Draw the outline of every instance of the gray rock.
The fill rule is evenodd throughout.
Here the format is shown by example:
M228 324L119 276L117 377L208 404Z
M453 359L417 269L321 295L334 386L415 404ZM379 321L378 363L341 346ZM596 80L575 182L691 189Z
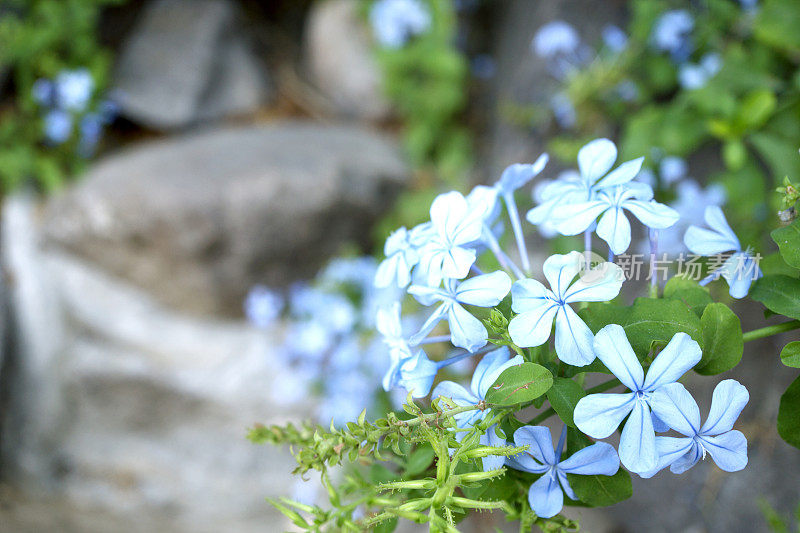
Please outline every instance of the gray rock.
M136 122L157 129L172 129L185 127L201 120L212 120L253 111L269 97L268 74L248 47L238 20L236 4L228 0L154 0L145 6L141 18L121 51L114 81L121 114Z
M394 192L405 183L408 173L393 144L363 128L286 123L207 132L183 138L151 143L100 161L72 191L53 200L47 210L47 239L147 289L165 303L191 311L240 313L242 299L250 286L259 281L276 285L309 276L346 241L365 242L369 226L388 206Z
M337 111L346 116L368 119L378 119L386 117L391 109L383 93L382 75L371 48L368 31L358 13L358 2L354 0L328 0L313 4L306 30L306 45L307 67L312 78L318 88L331 102Z
M3 436L5 478L31 495L43 491L77 509L95 509L109 515L169 520L156 529L180 531L263 531L264 523L273 523L282 531L286 526L263 498L291 491L291 457L277 448L252 446L245 438L246 429L257 422L275 423L303 417L309 406L300 403L276 408L270 386L290 371L272 347L269 335L238 322L198 319L165 309L148 295L67 254L41 249L33 202L15 197L4 203L4 264L15 280L12 292L19 343L14 353L17 363L13 377L12 404Z

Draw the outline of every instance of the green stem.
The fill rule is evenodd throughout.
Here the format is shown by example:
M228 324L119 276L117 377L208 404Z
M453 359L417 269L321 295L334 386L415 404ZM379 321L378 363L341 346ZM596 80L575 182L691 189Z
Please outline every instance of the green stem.
M796 329L800 329L800 319L765 327L743 333L743 341L747 342L767 337Z

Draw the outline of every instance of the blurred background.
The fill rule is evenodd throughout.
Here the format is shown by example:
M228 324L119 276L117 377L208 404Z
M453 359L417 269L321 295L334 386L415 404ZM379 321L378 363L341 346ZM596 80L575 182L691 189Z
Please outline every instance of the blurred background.
M495 181L508 163L531 162L544 150L552 155L544 180L572 167L579 146L600 135L618 142L621 160L646 155L644 179L690 223L702 223L703 205L722 204L741 239L772 259L767 230L778 225L776 185L800 175L800 4L795 0L550 0L0 0L0 261L0 532L275 531L289 528L263 498L286 494L305 502L320 499L315 483L292 478L289 451L252 445L244 436L254 424L306 419L342 424L368 406L372 415L390 409L399 399L379 388L389 357L374 332L374 309L394 296L374 289L372 279L389 231L426 220L431 199L442 191ZM679 478L668 473L635 482L633 499L605 510L568 510L589 531L789 531L796 527L800 455L777 437L775 421L779 396L794 376L776 361L786 338L748 343L742 365L716 379L695 379L693 385L707 401L718 379L736 377L753 392L741 420L750 445L750 465L742 473L725 474L706 462ZM552 252L572 248L573 240L535 237L529 245L537 263ZM743 324L761 324L761 307L745 301L738 307ZM487 531L494 525L490 515L480 515L464 531ZM678 254L683 247L678 232L662 249Z

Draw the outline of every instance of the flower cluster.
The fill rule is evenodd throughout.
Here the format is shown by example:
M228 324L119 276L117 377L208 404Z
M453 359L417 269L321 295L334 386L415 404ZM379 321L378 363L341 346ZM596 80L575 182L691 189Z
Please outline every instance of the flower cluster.
M431 15L423 3L419 0L379 0L372 5L369 16L375 37L381 45L390 48L400 48L412 37L426 32L431 27Z
M325 422L334 421L337 425L356 419L361 410L375 401L377 389L376 384L386 369L387 349L378 337L374 336L376 311L396 298L396 290L375 288L373 283L377 263L369 257L335 259L326 266L312 283L298 283L290 287L288 294L260 285L253 287L244 302L245 313L252 324L284 339L278 350L287 366L271 393L276 402L292 403L311 397L318 397L320 406L317 416Z
M464 431L484 423L480 444L498 449L511 437L515 446L528 446L527 451L510 457L489 454L482 456L484 471L493 471L504 465L541 476L529 486L528 502L538 517L552 517L560 511L565 497L578 500L567 475L615 475L621 466L646 478L669 465L674 473L685 471L708 453L724 471L743 469L747 461L745 437L731 428L748 399L746 389L731 379L719 384L707 423L701 426L697 405L678 379L701 362L702 347L686 333L676 332L651 361L646 373L622 326L609 323L595 334L577 311L588 302L608 302L619 296L625 276L612 259L630 248L632 232L630 214L653 234L679 224L680 212L654 200L650 184L635 179L641 172L643 157L615 165L618 150L610 140L598 139L585 145L578 154L578 169L537 187L538 204L526 214L527 221L548 231L568 235L584 234L586 250L552 255L541 264L546 285L533 277L515 193L543 171L548 157L543 155L534 164L509 166L493 186L477 186L466 197L455 191L440 195L431 203L430 220L412 229L400 228L386 240L385 259L376 269L375 285L403 289L424 307L432 309L422 326L411 332L404 327L400 301L379 311L377 323L392 360L382 382L385 389L403 388L415 397L428 396L441 368L476 355L484 355L474 370L469 388L452 381L442 381L433 389L432 397L446 399L452 405L482 407L455 415L457 442L464 438ZM560 363L577 370L603 368L612 373L629 392L587 394L574 406L574 425L585 437L607 439L625 421L618 452L609 443L586 444L563 460L566 427L555 449L548 428L536 425L522 426L509 435L487 407L492 389L504 388L502 374L532 363L528 348L546 345L554 329L554 353ZM734 258L750 264L749 251L743 251L717 206L708 206L704 216L711 230L690 226L685 235L686 245L694 252L705 256L733 250L735 255L708 279L725 276L735 297L746 294L750 281L734 276ZM663 160L660 177L674 183L686 173L680 160ZM592 245L595 234L608 245L609 261L593 261ZM432 360L425 351L442 343L457 350L441 360ZM515 251L503 251L503 218L507 218ZM486 310L503 308L500 331ZM656 436L673 429L683 437ZM446 321L447 331L435 331ZM512 358L508 345L517 352Z
M53 145L63 144L71 138L77 123L78 133L78 153L82 156L87 157L92 155L101 136L103 127L111 121L116 113L116 106L109 100L102 100L92 108L92 103L95 93L95 83L90 72L85 69L63 70L53 80L41 78L34 83L32 93L34 100L43 110L43 125L45 138Z

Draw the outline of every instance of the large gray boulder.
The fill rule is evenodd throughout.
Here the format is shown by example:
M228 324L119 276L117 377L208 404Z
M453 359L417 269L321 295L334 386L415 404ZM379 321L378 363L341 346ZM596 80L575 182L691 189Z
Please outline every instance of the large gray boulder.
M365 242L371 223L387 209L395 192L405 183L409 174L393 143L369 130L355 127L325 126L294 122L235 129L216 130L176 139L145 144L98 162L74 189L52 201L47 209L46 239L142 287L174 307L195 312L239 312L245 292L256 282L279 284L312 275L321 264L347 241Z
M32 200L13 196L3 204L3 266L16 281L10 290L16 328L13 372L6 377L8 406L3 412L3 479L28 494L48 494L74 509L89 509L123 519L111 521L105 531L135 531L139 516L160 525L146 530L183 531L263 531L266 523L284 531L285 525L263 497L291 492L291 458L278 448L254 446L245 439L246 429L257 422L274 423L303 418L310 408L304 401L275 408L272 385L292 371L270 342L270 333L256 330L243 322L196 318L167 309L144 292L75 257L42 247L36 205ZM35 523L33 516L18 516L21 531ZM57 530L72 530L62 524Z
M344 116L373 120L386 117L390 111L389 103L384 96L382 74L371 47L368 29L359 14L359 3L355 0L326 0L313 4L308 19L305 38L307 69L317 88L327 97L335 111Z
M236 4L230 0L152 0L145 6L136 26L122 48L115 75L116 100L123 116L148 127L165 130L185 127L202 120L213 120L254 111L269 98L269 79L264 67L252 52L242 30Z

